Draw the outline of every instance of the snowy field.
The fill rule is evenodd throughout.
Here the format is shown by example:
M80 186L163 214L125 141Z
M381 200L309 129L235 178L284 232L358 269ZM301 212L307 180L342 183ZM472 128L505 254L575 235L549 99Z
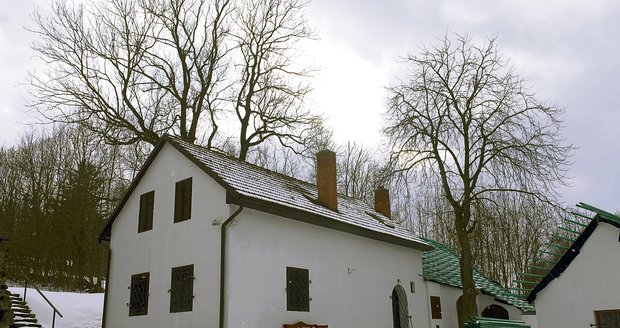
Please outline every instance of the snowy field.
M55 328L100 328L103 308L103 293L88 294L84 293L56 292L42 291L45 295L63 315L63 319L56 315L56 321ZM51 328L53 310L37 291L29 288L26 293L26 300L39 322L45 328ZM17 287L10 287L9 290L23 297L24 289Z

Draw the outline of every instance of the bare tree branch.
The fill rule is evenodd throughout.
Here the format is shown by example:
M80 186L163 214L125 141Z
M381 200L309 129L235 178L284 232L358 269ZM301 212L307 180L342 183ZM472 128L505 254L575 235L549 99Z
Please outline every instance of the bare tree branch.
M453 226L461 251L461 278L464 288L463 319L476 314L475 291L472 273L473 258L470 236L480 226L475 214L478 208L493 206L492 200L504 193L518 193L547 204L558 204L556 187L565 183L571 145L565 145L560 133L562 109L539 102L498 53L495 38L478 46L468 38L456 35L454 42L447 36L435 47L422 49L421 54L408 56L403 60L411 67L407 78L388 88L391 96L383 132L390 140L392 147L392 159L396 168L403 171L414 172L420 183L433 187L439 185L442 193L452 209Z

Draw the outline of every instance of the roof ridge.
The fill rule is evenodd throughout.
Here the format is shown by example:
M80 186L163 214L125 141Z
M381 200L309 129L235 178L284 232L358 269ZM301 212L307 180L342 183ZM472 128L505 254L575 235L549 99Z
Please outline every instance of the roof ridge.
M299 178L287 175L283 173L272 170L250 162L241 160L232 155L221 150L216 148L208 148L204 146L197 144L191 143L184 140L179 137L166 134L165 136L168 140L178 144L183 144L182 147L193 147L200 148L200 150L208 151L224 157L228 159L236 162L242 165L246 165L263 171L270 174L274 174L288 180L294 180L301 183L305 184L313 188L316 188L316 184L311 182L306 181ZM374 210L375 210L372 206L361 199L356 198L346 194L338 192L338 197L342 197L346 198L350 200L361 202L368 205Z
M182 146L196 147L202 150L209 151L221 156L225 157L230 160L238 162L239 164L246 165L271 173L279 175L288 179L293 179L303 183L315 185L309 182L299 179L300 178L290 176L280 172L274 171L256 164L246 161L241 160L234 156L220 149L216 148L208 148L202 145L191 143L184 140L177 136L167 135L165 136L172 141L179 144L185 144Z

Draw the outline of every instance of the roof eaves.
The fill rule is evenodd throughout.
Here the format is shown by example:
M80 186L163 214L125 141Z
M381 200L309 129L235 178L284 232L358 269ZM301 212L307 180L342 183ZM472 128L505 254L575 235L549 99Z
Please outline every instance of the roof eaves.
M336 230L396 245L426 251L430 250L433 248L422 240L418 241L410 239L405 239L392 235L372 230L346 222L340 221L318 214L294 208L281 204L260 199L245 195L239 195L237 196L229 195L226 202L238 205L291 219Z

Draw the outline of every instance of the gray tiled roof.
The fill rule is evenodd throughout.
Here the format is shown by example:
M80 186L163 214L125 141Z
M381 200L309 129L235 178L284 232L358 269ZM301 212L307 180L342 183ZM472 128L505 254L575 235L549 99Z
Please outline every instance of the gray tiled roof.
M377 212L370 206L362 201L340 194L338 196L338 211L333 211L312 201L317 198L317 190L315 185L244 162L228 155L186 142L174 137L166 137L167 141L188 156L193 157L209 173L229 190L234 192L241 197L251 199L267 204L272 204L315 215L366 230L400 239L415 244L421 249L430 249L427 243L419 238L402 226Z

